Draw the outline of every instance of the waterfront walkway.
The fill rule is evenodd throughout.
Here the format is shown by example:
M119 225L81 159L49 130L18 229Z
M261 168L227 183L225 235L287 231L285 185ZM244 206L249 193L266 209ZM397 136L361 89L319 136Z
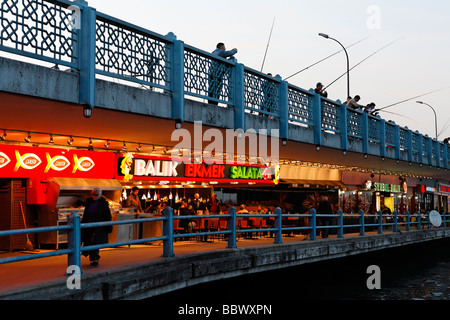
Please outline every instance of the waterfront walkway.
M0 265L0 299L3 294L39 286L43 284L66 282L67 277L64 275L67 268L67 255L50 257L10 263ZM102 249L100 253L101 257L99 265L96 267L91 266L88 257L82 257L81 268L85 275L103 274L108 271L117 270L128 267L135 264L147 264L152 262L163 261L171 258L165 258L161 257L163 249L161 243L152 243L152 244L125 246L116 248ZM227 241L214 239L214 241L203 242L193 239L189 241L178 241L174 242L174 252L177 257L187 256L210 251L210 252L227 250ZM263 237L251 239L241 238L237 241L238 248L245 248L263 246L273 246L274 239L269 237ZM298 242L306 243L311 242L308 236L298 234L291 236L283 236L282 240L284 244ZM0 258L5 258L19 255L30 254L30 251L11 252L0 252ZM336 235L330 235L328 239L323 239L319 236L316 241L331 241L337 237ZM354 234L345 234L345 238L357 237L360 235L356 233ZM36 253L46 251L41 249L36 249ZM371 232L365 234L370 236Z

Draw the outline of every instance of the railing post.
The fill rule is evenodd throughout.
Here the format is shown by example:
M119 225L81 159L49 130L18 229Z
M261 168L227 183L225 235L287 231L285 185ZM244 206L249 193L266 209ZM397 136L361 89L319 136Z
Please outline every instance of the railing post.
M406 213L407 217L406 218L407 225L406 223L406 231L410 231L410 226L411 220L410 213L408 210Z
M433 160L432 143L432 139L433 138L429 137L427 139L427 145L428 161L428 165L431 166L433 165L432 159Z
M234 130L241 129L245 132L245 83L244 64L236 63L234 68L233 79L233 95L234 117Z
M280 80L279 89L279 108L280 126L279 124L280 132L280 138L287 141L289 138L289 114L288 83L281 80L281 76L277 75L277 79Z
M365 234L365 225L364 216L364 212L361 208L361 210L359 210L360 220L360 236L364 236Z
M228 231L231 231L231 234L228 235L228 243L227 248L230 249L235 249L237 248L236 241L236 208L232 206L228 208L228 213L230 216L228 219Z
M163 240L163 252L162 257L167 258L174 257L175 255L173 252L173 208L169 207L167 207L163 210L162 215L166 218L163 222L163 236L167 236L167 239Z
M338 238L344 238L344 233L343 214L343 210L339 209L338 212L339 217L338 218L338 223L339 227L338 232Z
M343 104L342 103L340 110L341 110L340 117L340 128L341 142L341 149L346 152L348 149L348 135L347 130L348 126L347 119L347 106Z
M172 102L172 117L176 122L176 128L179 129L184 121L184 42L177 40L177 37L171 32L166 36L172 41L171 50L171 55L169 56L170 62L170 87Z
M68 233L68 248L72 250L72 254L68 254L68 266L76 266L81 272L81 221L79 213L74 212L69 215L68 220L69 225L71 225L71 228ZM67 275L73 275L71 274L66 274Z
M395 158L396 160L400 160L400 129L399 125L395 125L395 129L394 134L395 132Z
M368 114L367 112L363 112L362 115L362 129L361 127L362 135L362 150L364 155L367 155L369 150L369 121Z
M446 213L447 212L443 211L443 227L446 228Z
M430 214L430 213L428 210L426 214L427 220L427 229L431 229Z
M448 169L448 160L449 162L448 156L448 152L449 148L448 144L443 144L442 149L443 147L443 167L446 169Z
M281 208L277 207L275 210L275 216L276 214L275 221L275 226L277 230L275 233L275 237L274 244L282 244L282 212Z
M88 7L86 1L80 1L75 3L81 7L81 28L77 30L79 37L78 51L80 75L79 94L79 102L84 108L83 112L85 117L88 118L92 115L92 110L95 106L95 90L96 92L95 81L96 41L96 11L94 8Z
M398 232L398 214L396 210L395 209L393 213L393 217L394 223L393 232Z
M380 136L379 140L380 146L380 156L383 158L387 157L386 156L386 124L384 119L381 119L380 122Z
M378 234L383 234L383 220L382 222L383 217L382 215L382 211L378 211Z
M435 142L436 146L436 155L435 153L436 159L436 167L440 168L439 167L441 166L440 155L440 143L437 139Z
M311 240L315 240L317 239L316 234L316 209L312 208L310 210L311 219L310 222L311 229L310 234L310 238Z
M322 145L322 115L321 96L318 94L314 93L311 97L312 106L313 112L313 119L314 129L313 127L314 135L314 143L317 147Z

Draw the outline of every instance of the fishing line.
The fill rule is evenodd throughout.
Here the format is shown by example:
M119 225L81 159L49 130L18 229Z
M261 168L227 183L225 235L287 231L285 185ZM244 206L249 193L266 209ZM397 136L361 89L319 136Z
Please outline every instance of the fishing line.
M284 79L285 81L294 76L324 61L339 53L343 51L342 49L328 56L313 64L299 71ZM370 38L370 36L367 37L362 39L347 47L345 48L347 49L367 39L368 38Z
M391 42L379 49L362 60L354 66L340 76L328 85L322 90L324 90L329 87L337 81L344 76L350 71L352 70L359 65L377 53L387 47L400 40L405 37L402 37L398 39Z
M275 20L276 17L274 17L270 33L264 56L261 69L261 73L263 70L263 69L266 58L267 53L269 46L272 34L274 26Z

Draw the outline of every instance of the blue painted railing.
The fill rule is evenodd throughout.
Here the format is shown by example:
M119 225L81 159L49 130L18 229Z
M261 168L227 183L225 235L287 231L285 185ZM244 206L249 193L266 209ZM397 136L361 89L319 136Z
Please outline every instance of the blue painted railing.
M93 250L140 244L156 241L163 241L162 257L170 258L175 256L173 243L177 239L195 237L214 237L220 235L227 238L227 249L236 249L239 234L274 234L274 245L283 244L282 234L291 234L296 231L304 232L309 235L310 240L315 241L318 233L325 228L337 230L337 238L344 238L344 229L350 229L350 233L354 236L355 230L359 230L359 236L366 236L367 227L372 231L376 230L378 234L383 234L387 227L392 227L392 232L400 232L399 226L404 226L404 231L410 231L414 224L418 230L432 228L428 212L425 216L412 215L408 212L404 215L398 215L396 211L390 215L383 215L381 211L373 215L364 214L362 210L357 214L343 214L342 210L338 210L338 214L326 215L317 214L315 209L311 209L308 214L282 214L281 208L276 208L274 214L236 214L236 207L230 207L227 214L180 216L173 214L173 209L169 207L163 210L163 216L139 219L81 224L80 217L77 213L70 214L68 225L51 227L43 227L18 230L0 231L0 237L35 233L68 231L68 248L59 250L4 258L0 259L0 264L64 255L68 255L68 266L77 266L81 271L81 256L83 252ZM117 242L98 245L82 246L81 239L81 230L87 228L104 227L108 226L149 222L162 221L163 225L162 236L156 237ZM174 233L174 221L189 219L214 219L212 218L227 219L227 228L214 231L204 230L188 233ZM237 223L238 219L251 218L274 218L273 226L259 227L252 226L239 228ZM327 226L319 225L318 220L326 218L336 220L337 224L331 223ZM283 224L283 220L298 221L303 220L303 226ZM447 228L449 214L444 213L441 228ZM344 223L344 219L349 218L357 219L358 223L350 224ZM385 222L389 217L393 222ZM398 222L401 217L406 222Z
M2 0L0 10L0 50L15 54L69 67L80 73L80 102L87 111L84 116L89 116L95 105L95 75L111 77L169 92L172 98L172 118L181 124L184 120L184 100L187 96L234 107L234 129L245 129L245 112L279 121L280 138L287 141L289 137L290 126L303 126L314 130L314 144L321 147L323 131L340 136L340 149L347 152L349 144L355 140L362 144L359 152L448 169L450 149L446 144L383 119L345 106L341 102L323 98L310 90L304 90L282 80L280 76L273 77L244 66L235 60L227 60L183 43L171 33L165 36L98 12L83 0L26 0L20 1Z

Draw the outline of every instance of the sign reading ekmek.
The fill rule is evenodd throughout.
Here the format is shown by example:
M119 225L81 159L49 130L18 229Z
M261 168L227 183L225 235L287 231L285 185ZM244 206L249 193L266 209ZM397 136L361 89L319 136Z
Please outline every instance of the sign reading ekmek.
M0 177L5 178L21 178L44 177L62 177L108 179L114 179L115 161L115 154L107 152L99 152L68 149L37 147L20 146L10 145L0 145Z
M259 182L277 183L278 176L277 172L277 168L263 166L219 164L208 164L184 163L181 161L176 161L169 158L164 158L151 156L135 155L129 153L125 155L119 155L117 159L117 164L116 179L127 181L132 180L160 180L165 179L185 181L186 180L214 181L233 180L233 181L244 180Z

